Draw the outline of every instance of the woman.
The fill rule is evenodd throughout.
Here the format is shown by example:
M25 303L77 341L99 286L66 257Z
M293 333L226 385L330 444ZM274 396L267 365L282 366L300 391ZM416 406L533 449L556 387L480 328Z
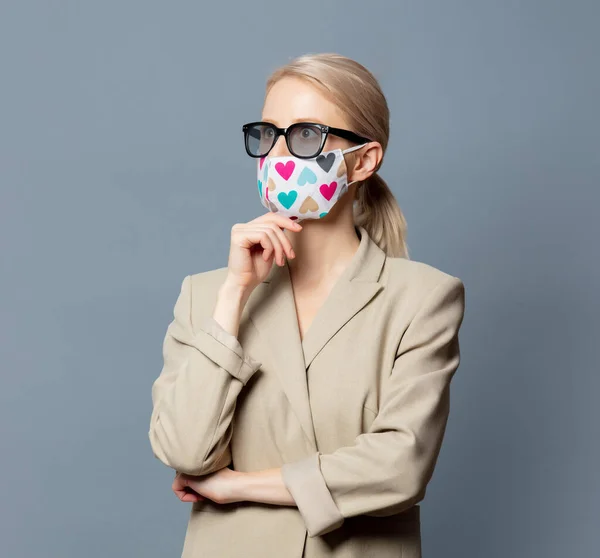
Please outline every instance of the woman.
M257 159L258 193L268 212L249 222L232 226L228 266L185 276L163 344L164 367L152 387L153 407L149 436L155 456L177 472L172 488L182 501L192 503L182 558L212 557L276 558L297 557L421 557L419 505L434 470L449 412L449 383L459 364L458 332L464 315L464 286L460 279L424 263L409 260L405 244L405 220L391 192L378 173L388 141L389 113L384 95L374 77L360 64L336 54L304 55L276 71L269 80L261 120L243 126L247 154Z

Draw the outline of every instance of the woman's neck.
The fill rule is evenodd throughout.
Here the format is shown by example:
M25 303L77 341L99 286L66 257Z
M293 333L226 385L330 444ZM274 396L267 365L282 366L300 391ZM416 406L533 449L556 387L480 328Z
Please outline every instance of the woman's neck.
M303 228L299 233L290 233L286 229L285 234L289 237L297 257L288 261L291 276L295 284L301 287L310 288L330 279L338 277L344 270L356 252L360 243L353 221L349 220L342 222L328 223L317 220L306 220L302 222Z

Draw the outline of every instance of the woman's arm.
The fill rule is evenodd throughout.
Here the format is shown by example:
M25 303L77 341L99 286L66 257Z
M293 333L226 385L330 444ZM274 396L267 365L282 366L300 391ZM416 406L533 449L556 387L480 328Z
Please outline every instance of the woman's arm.
M172 487L177 496L184 502L195 502L206 498L218 504L227 504L237 502L247 501L284 506L296 506L295 501L288 490L283 481L280 468L274 468L266 470L253 472L239 472L226 467L212 474L198 477L182 474L177 474ZM185 491L186 487L192 489L193 493Z
M163 343L163 368L152 387L153 410L150 423L149 436L154 455L167 466L190 475L205 475L227 466L231 460L229 445L232 419L238 393L262 364L246 354L232 331L236 332L246 297L240 290L233 291L226 282L221 288L213 316L205 315L192 325L192 279L189 275L184 278L174 309L174 320L169 324Z
M389 515L403 511L423 498L440 450L449 412L449 385L460 359L458 332L463 319L465 302L463 283L457 277L449 277L436 287L428 296L407 330L401 343L391 375L387 379L380 410L369 431L357 437L354 444L328 454L317 453L299 461L285 464L279 469L225 476L215 475L212 487L220 480L228 484L224 489L231 500L246 500L284 505L297 505L303 517L310 537L321 535L340 527L345 518L362 514ZM208 487L200 482L198 487L201 491Z

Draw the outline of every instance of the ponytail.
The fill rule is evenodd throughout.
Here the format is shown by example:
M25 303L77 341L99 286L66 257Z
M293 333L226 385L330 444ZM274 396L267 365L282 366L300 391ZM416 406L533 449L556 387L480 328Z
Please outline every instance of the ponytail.
M407 223L394 195L387 184L379 174L374 173L357 187L354 209L354 224L363 226L375 243L391 257L402 257L410 260L406 239Z

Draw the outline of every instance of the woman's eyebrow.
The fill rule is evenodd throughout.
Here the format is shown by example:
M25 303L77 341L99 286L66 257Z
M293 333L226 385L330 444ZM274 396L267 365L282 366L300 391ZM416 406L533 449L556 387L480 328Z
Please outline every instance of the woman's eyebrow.
M312 117L303 117L305 118L301 118L293 120L294 123L301 122L306 122L324 124L320 119Z
M293 119L290 124L294 123L303 122L316 123L324 125L326 124L320 119L312 117L304 117L302 118ZM263 122L267 122L272 124L278 127L280 127L278 123L275 119L265 118L267 117L261 117Z

